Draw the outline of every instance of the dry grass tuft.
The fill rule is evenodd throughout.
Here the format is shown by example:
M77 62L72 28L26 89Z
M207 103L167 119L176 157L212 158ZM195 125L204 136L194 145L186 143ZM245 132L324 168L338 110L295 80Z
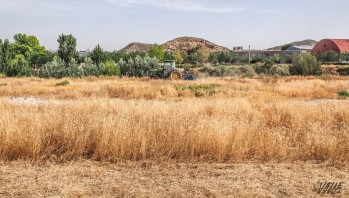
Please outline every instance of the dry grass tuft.
M21 79L9 78L0 79L0 197L171 197L315 197L314 184L327 181L344 182L344 188L339 196L348 197L348 189L345 183L348 179L349 129L349 102L344 91L349 90L349 80L343 77L298 77L251 79L243 78L216 78L202 79L195 82L106 77L100 78L91 77L83 79L51 79L25 78ZM55 86L64 81L70 82L68 86Z
M69 81L69 86L55 86L60 80L51 79L47 80L33 78L25 79L8 78L0 80L0 83L7 83L7 86L0 87L0 93L3 97L0 101L0 160L7 161L17 160L40 161L52 160L58 162L63 162L79 159L88 159L113 162L120 160L142 161L147 160L158 161L207 162L244 162L248 161L271 162L316 161L320 162L334 161L338 164L348 163L349 145L349 100L338 100L338 90L349 89L349 82L345 79L326 80L313 77L296 77L272 79L207 79L194 82L141 79L91 78L84 79L62 79ZM34 96L47 100L37 104L15 102L9 98L14 96Z

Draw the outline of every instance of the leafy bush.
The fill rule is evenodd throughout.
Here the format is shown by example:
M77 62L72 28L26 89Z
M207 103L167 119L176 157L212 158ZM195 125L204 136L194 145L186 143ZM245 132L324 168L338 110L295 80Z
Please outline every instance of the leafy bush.
M234 67L222 66L218 66L210 73L208 73L212 76L221 77L234 76L238 76L242 74L240 70L238 69L240 68Z
M274 64L274 62L270 59L266 59L263 64L262 67L261 67L264 72L262 73L269 74L271 69Z
M273 66L272 66L270 70L270 74L273 76L289 76L290 74L289 69L287 65L275 65Z
M338 68L337 71L339 74L340 75L346 76L349 75L349 67L341 67L343 68Z
M335 62L339 62L339 59L340 57L338 53L334 51L330 51L323 53L317 58L323 62L331 63Z
M63 61L63 60L56 56L53 59L53 61L46 64L44 66L40 75L41 77L48 78L52 78L50 77L57 78L62 78L66 76L66 67Z
M288 76L290 75L289 68L287 65L272 65L269 69L270 63L266 63L263 65L257 64L252 66L255 72L260 75L264 75L268 74L274 76Z
M5 74L0 73L0 78L5 78L6 76L7 75L3 75Z
M316 58L316 57L312 55L309 53L304 53L295 57L295 58L292 65L289 67L289 71L291 75L304 75L302 76L311 75L320 75L321 73L321 68L320 64Z
M264 72L262 71L264 71L261 64L253 64L252 67L255 72L255 73L260 74L264 74Z
M79 64L73 59L72 58L69 64L66 68L65 74L66 74L65 76L74 78L78 78L83 76L84 74L83 68L79 66Z
M97 65L93 63L92 59L88 57L85 57L84 63L82 67L83 71L83 76L99 76L100 74L99 69L98 71L98 67Z
M63 60L56 56L57 57L54 57L52 62L45 64L41 72L40 76L46 78L52 78L50 77L57 78L70 77L75 78L92 75L93 76L98 76L99 72L96 65L92 63L92 61L90 58L86 57L84 62L81 66L73 59L66 65Z
M7 76L16 76L21 77L30 76L33 74L33 70L32 69L29 65L29 62L25 60L24 56L20 55L19 56L15 56L17 57L13 60L12 60L11 64L10 64L7 72Z
M150 70L154 69L159 67L159 64L158 59L154 58L150 58L149 56L145 56L143 59L141 56L136 56L135 58L131 58L126 61L122 59L120 59L120 60L117 64L119 67L121 75L135 77L142 77L147 76Z
M109 60L104 63L103 62L101 68L101 72L103 75L110 76L120 76L120 72L119 68L116 63L112 60Z
M256 73L252 67L250 66L243 66L239 67L240 72L241 70L242 76L243 77L254 77L252 76L256 75Z
M341 98L345 99L349 97L349 92L346 90L342 90L338 92L338 96Z

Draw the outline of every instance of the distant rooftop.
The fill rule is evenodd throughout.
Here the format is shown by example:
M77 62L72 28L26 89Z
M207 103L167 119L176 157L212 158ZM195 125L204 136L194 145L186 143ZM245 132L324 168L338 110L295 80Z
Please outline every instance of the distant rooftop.
M312 50L314 46L308 45L301 45L297 46L292 46L286 49L286 51L297 50Z

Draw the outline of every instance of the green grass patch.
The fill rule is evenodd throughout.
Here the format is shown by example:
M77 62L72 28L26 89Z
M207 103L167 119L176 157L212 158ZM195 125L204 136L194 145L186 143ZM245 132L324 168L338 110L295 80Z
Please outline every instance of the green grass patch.
M338 92L338 96L343 99L347 99L349 96L349 92L346 90L342 90Z
M59 86L65 86L69 84L70 82L66 80L56 83L55 87L56 85L56 87Z

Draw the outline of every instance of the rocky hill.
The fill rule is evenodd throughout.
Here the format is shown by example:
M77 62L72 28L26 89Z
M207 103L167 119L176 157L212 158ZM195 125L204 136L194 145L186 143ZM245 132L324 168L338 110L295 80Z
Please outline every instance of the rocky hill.
M150 48L152 45L153 44L149 44L141 43L134 42L127 45L127 46L120 50L120 51L124 53L139 52L147 52Z
M312 46L316 44L317 42L317 41L309 39L306 40L293 42L288 44L278 46L267 49L270 50L281 50L282 47L286 45L299 46L304 45L308 45Z
M211 42L204 39L193 37L180 37L173 40L167 42L162 45L167 52L173 53L177 51L187 51L193 48L199 47L204 48L208 51L210 52L223 51L229 51L229 49L225 47L223 47Z
M208 41L204 39L193 37L181 37L174 39L165 43L161 45L167 52L173 53L177 51L181 51L184 52L189 50L193 48L200 47L204 48L208 51L210 52L223 51L229 51L229 49L225 47L220 46L212 42ZM128 45L124 48L119 51L126 53L137 52L145 52L149 50L152 45L153 44L137 43L135 42Z

